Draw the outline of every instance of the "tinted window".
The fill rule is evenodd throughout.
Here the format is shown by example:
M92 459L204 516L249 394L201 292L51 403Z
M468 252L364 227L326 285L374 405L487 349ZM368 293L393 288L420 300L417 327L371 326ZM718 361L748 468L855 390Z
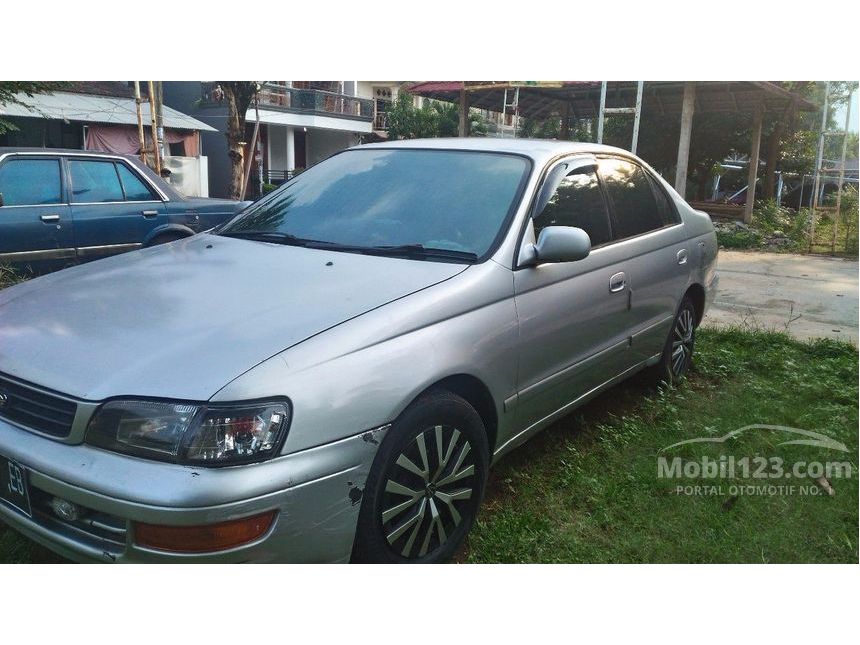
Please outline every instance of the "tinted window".
M480 257L490 249L506 222L529 167L526 159L512 155L464 151L382 149L364 149L344 152L310 168L249 210L220 232L225 235L258 232L284 233L301 238L351 246L372 247L420 244L427 247L472 253Z
M659 215L664 226L681 222L676 208L663 188L659 186L657 180L651 179L652 186L656 200Z
M584 229L589 235L593 247L610 241L611 237L609 220L604 200L596 174L592 173L571 173L564 178L543 212L534 219L535 235L537 236L542 228L553 225L578 227Z
M122 163L115 164L121 180L125 195L126 200L131 201L145 201L155 199L151 191L137 175Z
M61 202L61 184L59 160L39 159L12 159L0 166L0 191L3 195L4 204L8 206L19 205L31 205L56 204Z
M77 203L98 202L123 201L123 192L113 162L105 161L95 161L71 160L72 201Z
M615 238L622 239L660 228L664 225L659 213L649 179L639 166L620 159L602 159L599 163L599 170L605 185L608 198L612 207Z

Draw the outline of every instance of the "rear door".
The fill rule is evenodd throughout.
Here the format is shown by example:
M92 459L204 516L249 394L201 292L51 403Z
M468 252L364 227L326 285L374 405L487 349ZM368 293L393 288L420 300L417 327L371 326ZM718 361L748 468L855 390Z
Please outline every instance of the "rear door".
M62 179L61 159L48 155L11 155L0 161L0 193L3 199L0 208L0 262L29 266L37 271L61 267L75 258L72 222Z
M636 364L661 352L681 297L688 283L691 253L679 215L658 180L633 160L617 157L604 157L599 160L599 173L606 192L613 224L613 245L626 256L624 262L630 306L631 361Z
M71 156L66 159L71 189L71 206L79 257L101 257L140 247L148 233L157 226L167 223L167 209L148 184L130 166L118 160Z

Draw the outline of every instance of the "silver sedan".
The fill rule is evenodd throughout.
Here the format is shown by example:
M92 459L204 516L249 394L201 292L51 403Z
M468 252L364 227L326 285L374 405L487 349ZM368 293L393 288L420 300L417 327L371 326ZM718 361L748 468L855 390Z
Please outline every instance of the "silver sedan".
M148 561L443 562L455 552L475 521L490 465L550 423L636 372L648 367L659 380L680 380L691 365L696 329L715 293L717 241L709 217L691 208L648 164L622 150L593 144L501 139L435 139L377 144L348 149L308 170L219 228L187 239L60 271L0 291L0 519L68 558L84 561Z

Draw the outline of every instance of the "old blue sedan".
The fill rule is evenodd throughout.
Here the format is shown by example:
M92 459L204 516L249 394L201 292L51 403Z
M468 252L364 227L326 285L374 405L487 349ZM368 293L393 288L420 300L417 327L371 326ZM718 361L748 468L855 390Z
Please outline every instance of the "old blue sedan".
M39 272L142 247L175 240L210 228L230 218L248 203L229 200L185 197L136 158L92 151L82 151L0 147L0 262L29 267Z

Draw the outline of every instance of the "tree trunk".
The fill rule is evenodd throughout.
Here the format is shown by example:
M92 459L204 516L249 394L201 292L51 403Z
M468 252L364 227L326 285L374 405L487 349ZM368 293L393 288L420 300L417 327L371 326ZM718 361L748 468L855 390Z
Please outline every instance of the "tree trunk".
M782 138L786 130L787 126L793 125L796 107L793 102L778 118L771 133L767 139L765 151L766 159L766 165L762 185L762 197L765 199L772 199L775 197L776 179L775 174L777 169L781 148Z
M228 144L228 155L232 164L231 173L230 198L240 200L244 181L244 174L246 159L246 123L245 116L255 93L256 93L256 82L238 81L236 82L220 82L228 108L227 129L225 134Z

